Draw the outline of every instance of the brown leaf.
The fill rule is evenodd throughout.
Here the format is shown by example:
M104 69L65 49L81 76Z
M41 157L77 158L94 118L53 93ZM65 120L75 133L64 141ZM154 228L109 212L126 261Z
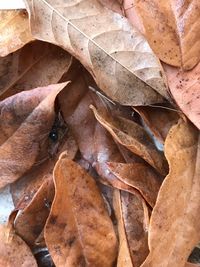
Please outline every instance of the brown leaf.
M96 118L109 132L116 140L116 141L125 146L130 150L137 155L141 157L146 161L160 173L164 176L167 172L167 167L166 162L162 154L158 152L150 138L143 128L133 121L120 117L112 117L107 114L97 111L95 107L91 106L92 109Z
M0 225L0 266L11 267L15 266L32 267L37 267L37 264L29 248L23 240L12 231L10 231L10 227L4 225Z
M30 246L34 246L37 238L41 233L43 229L50 211L51 204L53 200L54 196L54 190L53 177L49 177L48 179L46 178L39 189L30 203L22 212L20 212L15 221L15 222L14 226L17 234Z
M65 154L62 154L54 170L54 177L56 192L55 198L52 205L51 212L46 225L45 232L45 239L51 255L56 266L105 266L103 267L112 266L116 258L117 246L117 242L113 227L104 205L104 202L93 179L78 165L67 158Z
M29 90L33 88L44 86L57 83L70 66L72 57L64 50L54 45L38 41L28 44L18 51L3 58L0 58L0 100L20 92L24 90Z
M200 4L198 0L186 1L188 0L181 1L177 0L169 1L147 0L146 1L130 0L124 0L124 9L129 11L127 15L130 21L132 21L135 26L135 18L129 14L132 12L138 16L137 22L143 25L138 28L142 29L151 47L162 61L174 66L181 66L187 70L192 68L200 61L200 38L198 33L200 30L200 20L199 16L200 8Z
M8 98L0 103L0 171L1 175L0 180L0 188L18 179L36 163L36 161L44 160L48 155L48 136L54 121L55 116L54 107L54 102L57 94L65 87L67 83L61 83L63 84L51 85L47 87L39 88L29 91L20 93Z
M189 123L181 120L176 126L173 126L168 135L165 144L165 153L170 165L170 170L169 174L164 181L159 192L157 201L151 217L149 233L149 241L150 253L142 267L161 267L180 267L184 266L192 249L200 241L200 227L199 223L200 203L199 199L200 189L200 185L199 181L200 175L200 157L199 132L194 126Z
M200 101L200 62L195 68L190 71L183 71L180 69L169 66L165 64L163 64L167 76L170 89L171 93L173 96L176 102L180 108L189 119L200 129L200 115L199 111Z
M117 267L139 267L144 260L148 254L147 232L148 226L148 209L143 199L137 195L127 193L123 191L115 190L114 195L114 206L118 223L119 241L119 252L118 256Z
M161 183L161 181L156 173L148 166L142 163L122 163L108 162L107 165L108 166L108 170L112 172L118 179L138 190L142 195L152 208L155 204L157 196Z
M59 45L64 48L78 59L88 70L93 76L99 87L110 97L114 100L124 105L139 105L160 102L164 99L159 94L169 99L166 82L162 68L159 61L153 53L144 37L132 27L124 17L105 8L96 0L85 0L78 3L74 0L69 3L60 0L53 4L52 1L31 1L26 1L30 16L31 29L35 38Z
M73 137L69 131L63 138L59 144L57 153L45 161L38 165L38 164L34 165L32 169L30 170L18 180L11 185L11 191L14 204L16 209L20 209L21 210L28 206L32 200L34 196L41 186L47 179L51 179L53 175L53 169L58 158L61 152L65 151L70 159L74 159L78 149L77 145ZM59 141L58 139L57 142L54 142L54 145L58 145Z
M13 52L22 47L27 43L33 40L33 37L31 33L28 19L28 15L26 11L22 10L0 10L0 30L1 34L0 51L0 57L3 57Z
M179 116L178 112L179 111L162 108L156 107L151 107L145 106L147 107L141 106L142 107L137 106L139 107L134 107L134 110L139 113L142 118L146 124L150 129L157 139L163 143L164 143L165 140L170 128L178 122Z

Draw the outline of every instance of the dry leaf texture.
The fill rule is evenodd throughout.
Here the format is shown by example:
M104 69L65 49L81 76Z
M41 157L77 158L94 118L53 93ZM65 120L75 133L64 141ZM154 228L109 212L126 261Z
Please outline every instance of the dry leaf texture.
M55 1L49 0L29 1L26 2L29 13L32 33L35 38L56 44L62 47L79 59L84 66L90 71L98 85L108 96L122 104L127 105L134 105L154 103L163 101L160 94L169 99L166 83L163 71L160 63L152 51L144 37L132 27L124 17L105 8L96 0L71 0L65 3L63 0Z

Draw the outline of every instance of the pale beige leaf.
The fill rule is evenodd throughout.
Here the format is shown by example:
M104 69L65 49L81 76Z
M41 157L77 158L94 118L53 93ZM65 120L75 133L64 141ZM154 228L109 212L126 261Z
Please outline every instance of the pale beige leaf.
M117 255L117 241L112 223L109 217L102 197L93 178L83 169L76 163L68 159L66 154L63 153L57 163L54 170L55 196L47 223L45 229L45 240L53 260L57 267L79 267L83 266L108 267L112 267Z
M64 48L77 58L90 71L98 85L108 96L124 105L136 105L160 102L164 99L158 94L160 94L169 99L164 73L158 59L153 53L144 37L132 27L124 17L105 8L96 0L73 0L68 2L61 0L56 1L48 0L41 0L37 1L27 0L26 2L30 17L31 29L35 38L56 44Z
M0 10L0 57L3 57L15 51L23 46L27 43L33 40L33 36L31 34L28 18L28 13L24 10Z
M200 206L200 156L199 131L190 123L181 120L176 126L173 126L168 135L165 144L165 153L168 160L169 161L170 171L168 175L161 186L155 207L153 210L150 222L149 235L149 241L150 253L142 266L143 267L183 267L185 264L192 250L199 241L200 239L200 226L199 222Z

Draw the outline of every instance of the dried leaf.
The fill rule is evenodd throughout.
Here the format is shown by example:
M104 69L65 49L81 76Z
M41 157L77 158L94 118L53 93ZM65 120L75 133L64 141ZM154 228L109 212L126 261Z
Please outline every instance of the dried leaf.
M153 207L154 206L161 183L161 181L156 173L148 166L144 164L140 163L133 163L125 164L123 163L107 162L108 170L112 172L116 177L125 183L131 186L139 191L147 202Z
M143 128L133 121L121 117L117 117L111 118L108 114L102 113L98 110L92 106L91 107L96 118L110 133L119 143L125 146L130 150L137 155L141 157L145 160L160 173L164 176L167 172L167 166L164 158L162 154L158 152L150 138Z
M140 106L142 107L137 106L139 107L134 107L134 110L139 113L142 118L146 124L150 129L157 139L163 143L164 143L165 140L170 128L178 122L179 116L178 111L163 108L155 107L148 107Z
M57 46L42 42L36 41L27 45L18 51L3 58L0 58L0 100L20 92L24 90L29 90L33 88L45 86L57 83L70 66L72 57L65 51Z
M143 267L180 267L184 266L193 248L200 240L200 227L199 223L200 203L199 199L200 189L200 185L199 181L200 175L200 157L199 132L194 126L189 123L181 120L176 126L173 126L168 135L165 144L165 153L170 165L170 170L169 174L164 181L159 192L157 201L151 217L149 232L149 241L150 253L142 266Z
M17 217L15 221L15 225L14 226L17 234L30 246L34 246L37 238L41 233L43 229L50 211L51 204L53 200L54 196L54 190L53 177L49 177L49 179L45 179L45 180L39 189L30 203Z
M127 105L139 105L160 102L164 99L159 94L169 99L165 77L160 63L150 48L144 37L133 28L124 17L105 8L96 0L86 0L79 2L74 0L69 3L60 0L55 3L49 0L31 1L26 1L30 16L31 29L35 38L59 45L76 57L89 71L93 76L98 85L108 96L122 104Z
M37 267L37 264L29 248L23 240L12 231L11 232L9 227L4 225L0 225L0 266L12 267L14 266L33 267Z
M186 70L193 68L200 60L200 38L198 33L200 30L200 20L199 16L200 8L200 4L198 0L193 0L189 1L185 0L181 1L177 0L169 1L147 0L146 1L130 0L124 0L124 9L130 9L127 15L131 12L136 13L139 18L139 22L143 24L144 30L143 32L146 37L151 47L162 61L174 66L181 66ZM134 17L130 15L129 19L135 23ZM141 25L140 29L142 29Z
M176 102L180 108L189 119L200 129L200 115L199 111L200 101L200 62L193 70L189 71L182 71L181 69L175 68L172 67L165 64L163 64L167 76L170 89L171 93L173 96Z
M44 160L48 155L48 136L54 121L55 116L54 107L54 102L57 94L65 87L67 83L61 83L63 84L51 85L47 87L39 88L29 91L20 93L10 97L0 103L0 171L1 175L0 180L0 188L18 179L36 163L36 161Z
M139 267L144 260L148 254L147 232L148 222L148 210L144 201L142 198L136 195L121 191L115 190L114 195L114 206L118 223L119 241L120 241L119 248L119 252L118 256L117 267ZM144 225L146 221L147 225Z
M23 10L0 10L0 33L1 31L0 40L0 57L3 57L13 52L22 47L29 42L33 40L33 37L30 30L28 18L28 14Z
M56 266L100 266L112 266L116 258L117 246L117 242L113 227L104 205L104 202L93 179L78 165L67 158L65 154L62 154L54 170L54 177L56 192L55 198L52 205L51 212L46 224L45 233L45 239L51 255Z

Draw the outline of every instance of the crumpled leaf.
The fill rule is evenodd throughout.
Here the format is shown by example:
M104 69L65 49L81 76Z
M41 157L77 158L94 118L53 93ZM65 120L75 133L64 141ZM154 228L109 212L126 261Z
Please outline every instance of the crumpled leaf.
M52 201L53 201L54 195L54 190L53 177L48 177L50 178L45 179L41 186L35 195L30 203L23 211L19 213L15 221L14 227L16 231L17 234L30 246L34 246L36 240L41 233L43 229L49 214Z
M68 53L62 49L54 45L39 41L35 41L29 44L28 44L18 51L3 58L0 58L0 100L20 92L24 90L29 90L33 88L44 86L57 83L65 72L66 72L71 64L72 57Z
M55 196L47 223L45 229L45 241L56 266L79 266L87 264L93 266L112 266L115 260L117 251L117 241L111 220L108 215L102 198L94 181L79 165L68 159L65 153L63 153L56 165L54 170Z
M149 220L148 215L148 209L143 199L137 195L131 194L123 191L115 190L114 193L114 207L116 214L118 224L119 240L119 251L117 263L117 267L139 267L144 260L148 254L147 232Z
M144 37L129 24L126 18L105 8L96 0L86 0L79 2L74 0L67 3L62 0L55 2L42 0L38 1L26 1L29 12L32 33L35 38L59 45L76 57L89 71L93 76L99 87L110 97L114 100L124 105L138 105L162 102L163 98L159 94L170 100L167 90L166 79L159 61L150 48Z
M11 230L9 226L4 225L0 225L0 266L12 267L15 266L32 267L36 267L38 266L35 260L31 251L24 241L17 235L15 234L13 230Z
M164 142L171 127L177 123L180 117L178 113L178 111L172 109L172 110L165 108L142 106L141 107L137 106L139 107L134 107L134 110L139 113L142 118L146 124L150 129L157 139L163 143L165 143Z
M125 183L137 189L142 195L147 202L153 207L155 204L157 196L161 183L161 181L156 173L148 166L142 163L128 163L130 164L125 163L107 162L108 170L112 172L115 176Z
M150 138L143 128L139 125L133 121L120 117L112 117L105 113L103 113L98 110L93 106L91 106L92 109L96 118L109 132L113 136L116 141L125 146L131 151L137 155L141 157L146 161L160 173L164 176L167 172L167 167L166 162L163 155L159 152L158 152Z
M13 52L22 47L27 43L33 40L33 37L31 33L28 19L28 15L26 11L24 10L0 10L0 33L1 31L0 40L0 57L3 57Z
M200 240L200 226L199 222L200 206L200 201L199 197L200 191L200 158L199 131L192 125L186 121L181 120L176 126L173 126L168 135L165 144L165 153L169 162L170 170L161 187L158 196L157 201L152 213L149 230L149 243L150 253L142 266L143 267L184 267L191 251Z
M0 180L0 188L18 179L36 163L36 161L44 160L48 154L48 136L54 121L55 115L54 106L54 102L57 95L66 85L68 83L61 83L63 84L51 85L47 87L33 89L30 91L20 93L6 99L0 103L0 171L1 175Z
M177 0L170 1L148 0L144 1L132 0L124 0L124 9L129 11L126 14L131 22L135 25L136 18L130 15L132 11L137 17L137 26L142 23L142 26L139 27L146 37L151 47L159 58L166 63L175 66L182 66L186 70L192 69L200 60L200 38L199 34L200 28L200 16L199 18L200 2L197 0L193 0L189 1L185 0L181 1Z
M200 111L199 113L200 100L200 62L195 68L190 71L183 71L180 69L169 66L165 64L163 64L167 76L171 94L172 94L176 102L180 108L189 119L200 129Z

